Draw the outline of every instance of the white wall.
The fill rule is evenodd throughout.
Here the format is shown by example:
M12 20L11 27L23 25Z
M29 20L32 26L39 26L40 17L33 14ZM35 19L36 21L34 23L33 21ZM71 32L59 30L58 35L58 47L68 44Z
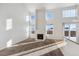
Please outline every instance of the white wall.
M74 8L78 9L78 6L74 5L74 6L65 7L61 8L49 9L52 10L53 15L54 13L54 18L51 20L49 20L45 23L49 24L53 24L54 26L54 30L52 35L48 35L47 38L50 39L65 39L63 38L64 34L63 31L63 27L64 25L62 24L67 23L77 23L79 22L75 22L73 21L78 20L78 17L76 17L72 18L74 17L69 18L71 17L67 18L63 18L62 11L65 9L70 9ZM43 21L38 21L41 23ZM44 10L43 12L45 12ZM44 17L44 16L43 15L43 17ZM42 20L43 20L43 19L42 18ZM45 25L45 27L46 27L46 26ZM34 36L33 35L33 37L34 37Z
M25 39L26 39L26 28L27 24L25 18L26 14L26 10L24 6L24 4L0 4L0 49L6 47L6 43L11 39L12 39L14 45L17 41L18 42L21 41ZM7 31L6 30L6 19L9 19L7 18L12 18L13 22L13 28L11 30Z
M6 47L6 43L11 39L13 40L13 44L17 42L21 41L27 38L26 35L27 37L26 32L27 23L25 18L27 14L27 10L25 4L0 4L0 48L2 48ZM48 22L48 24L53 24L54 26L54 34L50 36L49 36L46 38L53 39L63 39L63 23L71 22L75 19L78 20L78 16L77 18L67 18L69 19L62 18L62 10L65 8L55 8L57 9L52 9L54 13L55 17L55 18ZM13 20L13 28L11 30L7 31L6 30L6 19L9 19L7 18L12 18ZM36 35L33 35L29 36L34 38L35 37L36 39ZM71 6L71 9L73 7L74 9L74 6ZM46 11L42 11L43 13ZM44 17L43 18L44 20ZM43 28L44 30L44 27Z
M79 12L78 14L79 9L79 5L75 5L73 6L65 7L61 8L51 9L52 10L55 17L54 19L47 21L47 24L53 24L54 26L54 33L53 34L48 36L48 38L53 39L63 39L64 34L63 29L65 23L76 23L77 25L77 38L78 36L77 41L79 41L79 28L78 23L79 25L79 16L78 18ZM62 14L63 10L68 9L73 9L73 8L77 9L77 17L72 17L64 18Z

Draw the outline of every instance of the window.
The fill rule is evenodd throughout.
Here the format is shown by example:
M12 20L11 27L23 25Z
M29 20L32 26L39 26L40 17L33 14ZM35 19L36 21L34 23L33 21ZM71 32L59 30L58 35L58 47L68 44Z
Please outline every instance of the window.
M46 27L47 34L53 34L53 30L54 28L53 24L47 24Z
M70 37L76 37L76 24L65 24L65 29L64 27L65 31L65 36L69 36L70 34Z
M6 30L8 30L12 29L12 19L7 19L6 22Z
M63 17L76 17L77 16L76 11L76 9L71 9L67 10L64 10L63 13Z
M71 37L76 37L76 31L71 31L70 33Z
M70 28L71 32L72 30L76 31L76 24L70 24Z
M31 14L30 25L30 33L33 34L35 33L36 29L36 17L35 13L33 13Z
M70 24L70 36L72 37L76 37L76 24Z
M69 24L65 24L65 25L64 29L67 30L69 30L70 27Z
M35 14L34 16L33 14L31 17L32 20L35 20L36 18Z
M65 31L64 35L67 36L69 36L69 31L70 27L69 24L65 24L64 31L65 29Z
M31 33L34 34L35 32L35 25L31 25Z
M31 15L31 20L36 20L36 15L37 14L33 13Z
M69 36L69 31L65 31L65 36Z
M54 18L54 15L52 11L51 10L47 10L49 11L46 11L46 20L49 20Z
M28 22L30 17L28 16L26 16L26 22Z
M36 15L34 14L31 15L30 24L32 28L32 24L33 25L35 26L36 22Z

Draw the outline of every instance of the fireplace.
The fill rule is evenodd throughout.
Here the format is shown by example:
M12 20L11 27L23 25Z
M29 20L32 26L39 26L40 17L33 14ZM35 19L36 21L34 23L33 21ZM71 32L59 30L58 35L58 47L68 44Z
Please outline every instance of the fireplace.
M37 34L37 39L43 40L43 34Z

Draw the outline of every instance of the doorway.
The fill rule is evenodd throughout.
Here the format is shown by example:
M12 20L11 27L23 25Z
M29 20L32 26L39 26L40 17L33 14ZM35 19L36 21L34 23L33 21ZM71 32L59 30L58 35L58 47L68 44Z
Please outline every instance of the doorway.
M76 31L77 27L76 24L72 23L74 24L64 24L64 38L69 39L76 42Z

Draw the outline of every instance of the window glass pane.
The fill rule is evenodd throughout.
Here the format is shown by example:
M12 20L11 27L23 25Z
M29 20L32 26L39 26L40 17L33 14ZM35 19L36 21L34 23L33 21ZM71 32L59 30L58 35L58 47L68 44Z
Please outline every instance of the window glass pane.
M47 24L46 27L47 34L53 34L53 28L54 28L53 24Z
M70 34L70 37L76 37L76 24L65 24L65 36L69 36Z
M6 30L8 30L12 29L12 19L7 19L6 22Z
M64 10L63 13L63 17L76 17L77 16L76 11L76 9L72 9L68 10Z
M31 25L31 33L34 34L35 32L35 26L33 25Z
M52 11L51 10L47 10L49 11L46 11L46 20L53 19L54 17L54 15Z
M30 26L30 33L33 34L35 33L36 29L36 14L34 13L31 14Z
M69 26L70 28L69 24L65 24L65 25L64 29L67 30L69 30Z
M36 19L36 15L34 14L31 15L31 20L35 20Z
M69 31L65 31L65 36L69 36Z
M76 31L70 31L70 36L72 37L76 37Z
M29 20L29 16L26 16L26 22L30 21Z
M47 26L47 30L52 30L54 28L53 24L47 24L46 28Z
M70 24L70 30L76 30L76 24Z

